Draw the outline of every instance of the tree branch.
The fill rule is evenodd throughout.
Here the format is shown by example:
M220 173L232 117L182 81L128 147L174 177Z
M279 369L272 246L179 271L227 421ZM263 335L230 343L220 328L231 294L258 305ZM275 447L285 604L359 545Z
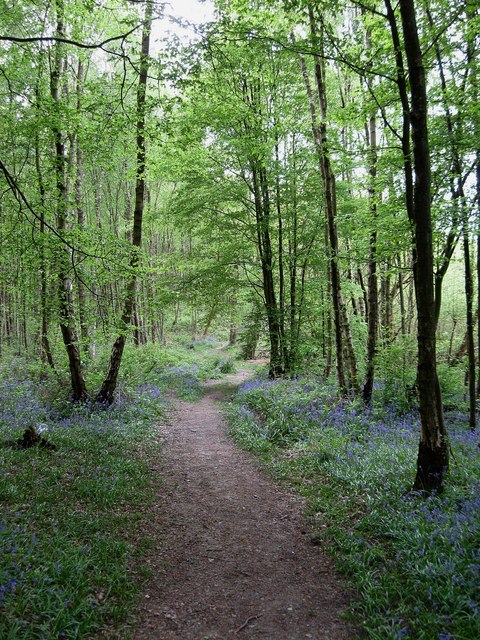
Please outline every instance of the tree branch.
M110 43L119 40L124 40L138 29L144 25L140 23L127 32L118 36L114 36L98 43L89 44L66 38L55 36L41 36L21 37L0 35L0 41L3 41L17 43L51 42L58 42L75 46L84 49L94 49L101 48Z

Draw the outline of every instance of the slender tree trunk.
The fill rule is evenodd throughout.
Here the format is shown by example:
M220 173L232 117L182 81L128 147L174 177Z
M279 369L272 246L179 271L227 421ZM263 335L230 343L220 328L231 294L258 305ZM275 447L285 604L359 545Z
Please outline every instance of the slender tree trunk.
M237 323L237 311L238 303L236 294L233 294L229 300L230 314L229 340L229 346L234 346L237 342L237 336L238 332ZM235 272L238 278L238 267L235 267Z
M469 425L471 430L475 430L476 424L476 387L475 383L476 369L474 333L473 306L473 278L471 265L468 226L468 221L466 218L466 212L464 212L463 235L464 266L465 270L465 287L466 309L466 325L468 364L469 407ZM462 207L466 206L462 203Z
M300 63L307 93L312 121L312 129L314 141L319 158L320 172L322 176L325 207L326 213L326 249L328 253L328 264L327 268L329 279L329 287L332 301L333 321L335 332L336 360L337 379L340 395L346 395L348 389L345 372L344 359L344 343L342 330L340 306L341 306L340 274L338 266L338 244L334 217L335 207L334 181L334 175L329 171L330 166L326 150L326 126L321 113L321 123L319 125L316 106L304 58L300 56ZM316 60L316 66L320 66L320 60ZM321 78L321 69L317 76ZM313 14L310 21L313 25Z
M28 350L28 338L27 315L27 299L25 290L22 290L22 336L23 346L26 353Z
M414 489L429 492L442 489L444 472L448 467L448 445L443 416L442 398L436 370L436 326L433 272L433 250L430 191L431 175L427 121L427 104L425 75L414 4L413 0L399 0L405 49L409 73L411 99L410 120L412 134L415 177L413 200L413 212L415 250L414 271L418 325L418 361L417 380L419 392L421 431Z
M454 316L452 319L452 327L450 335L448 352L447 357L447 361L450 366L453 366L453 358L452 354L453 350L453 343L456 331L457 324L457 320ZM466 339L465 341L465 350L466 348Z
M161 345L165 344L165 317L163 312L162 311L159 315L159 333L158 338L159 342Z
M400 304L400 332L403 339L407 335L406 316L405 298L404 287L404 278L402 270L402 259L400 253L398 256L398 270L399 268L398 277L399 300Z
M42 359L44 359L53 370L55 370L55 366L48 335L49 316L48 307L48 291L47 264L45 242L46 244L45 217L45 187L41 170L40 153L40 143L39 134L37 130L35 137L35 162L39 192L40 200L40 222L41 248L39 272L40 276L40 307L41 323L40 336Z
M455 214L453 219L457 221L461 219L462 229L465 276L466 317L466 326L468 361L469 401L469 423L471 430L475 429L476 416L475 379L476 370L475 355L473 311L473 278L471 262L468 223L469 225L464 188L463 163L458 143L450 106L446 80L441 52L437 41L435 49L441 84L445 113L445 117L452 158L452 174L450 178L450 185L454 212L460 210L460 216ZM467 56L472 68L472 73L475 80L475 63L473 59L473 46L470 40L467 47ZM426 10L430 25L434 27L434 21L427 6ZM438 324L439 308L437 308L436 318ZM467 77L466 73L463 84L466 85ZM457 243L452 241L453 247ZM454 205L459 202L459 207Z
M480 125L477 118L475 122L475 139L477 140L476 157L476 223L477 239L476 248L477 252L476 261L477 287L477 354L478 364L477 387L477 396L480 397L480 141ZM480 97L478 89L478 68L477 57L473 57L471 64L472 66L471 81L477 102Z
M210 329L212 323L217 313L218 305L217 306L217 301L214 301L207 316L205 324L203 331L203 337L207 336Z
M455 334L457 323L457 319L453 317L453 323L449 347L449 354L448 361L449 365L453 367L457 366L468 352L468 328L465 332L462 341L455 351L452 356L453 346L453 341ZM473 317L474 327L477 322L479 311L477 306L475 314L472 314Z
M236 345L237 341L237 326L235 318L231 318L229 332L229 346L233 346Z
M287 373L292 374L297 366L300 326L300 307L297 300L297 279L298 245L298 213L295 154L295 138L293 138L293 180L291 200L292 207L291 224L291 232L288 243L289 251L289 282L290 304L290 326L289 353L287 369Z
M270 361L269 376L274 378L284 373L281 350L281 340L279 320L279 313L275 291L273 275L273 256L270 235L270 202L268 188L263 167L257 167L253 161L251 164L257 228L257 239L261 262L263 287L269 332L270 346Z
M137 272L140 260L140 250L142 238L142 224L145 195L145 120L146 92L148 76L150 35L153 10L153 0L146 0L145 7L145 16L142 35L142 45L137 94L136 149L137 153L136 168L135 206L133 220L132 244L130 261L131 275L128 282L121 322L122 329L113 345L107 374L97 395L97 400L102 403L111 404L113 400L123 353L135 303Z
M393 324L392 311L393 303L392 298L394 293L391 286L391 277L389 273L381 278L381 317L384 343L387 344L392 340L393 329L392 322Z
M75 199L75 206L77 214L77 224L81 229L85 223L85 214L82 203L82 193L84 172L83 171L83 154L80 141L78 135L76 137L76 148ZM77 264L76 268L77 278L78 305L79 315L80 335L82 344L82 348L88 351L88 345L89 337L86 304L86 296L82 269ZM77 68L77 83L76 87L77 101L77 113L80 114L83 79L84 70L83 63L79 58Z
M377 232L376 228L377 220L377 195L375 182L377 170L377 136L375 112L372 112L369 122L368 133L370 152L369 173L370 177L369 192L369 204L372 222L372 229L370 233L368 269L368 290L367 323L368 336L367 341L367 361L365 382L363 388L363 399L366 404L371 404L374 381L378 315L377 257Z
M254 199L257 245L261 264L263 291L269 332L270 348L270 367L269 374L271 378L283 375L285 370L284 366L282 346L282 332L280 312L275 289L273 252L271 237L271 203L269 182L263 152L253 153L249 159L249 165L252 181L250 189ZM261 89L259 80L249 81L243 79L242 84L243 99L253 116L244 118L244 130L247 137L260 141L263 135L261 124L263 120L261 105Z
M480 151L477 151L476 156L476 189L477 211L477 253L476 260L477 282L477 355L478 361L477 392L477 396L480 396Z
M357 267L356 272L356 281L359 285L362 291L362 296L359 297L357 302L359 309L360 315L366 322L368 318L368 295L365 287L363 274L360 268Z
M67 248L60 248L59 292L60 326L63 340L68 356L72 390L72 400L77 401L84 401L88 396L80 358L80 354L74 318L73 293L72 280L69 274L71 256ZM67 213L66 168L66 153L64 139L59 123L55 122L52 128L55 144L55 166L57 209L57 229L60 234L65 233L67 226ZM62 45L59 41L54 44L54 57L52 65L50 83L51 96L54 104L58 109L59 101L59 87L62 65ZM62 39L65 35L63 21L64 9L63 0L56 0L57 21L56 28L56 36Z
M279 168L280 164L278 139L276 139L275 148L276 169L275 174L275 193L278 233L277 239L278 241L278 263L279 285L279 307L278 311L279 315L280 347L282 352L283 366L284 371L290 370L289 355L289 350L286 343L285 328L285 284L283 248L284 243L283 232L283 225L280 196L280 189Z
M350 385L354 392L359 392L357 366L348 317L342 293L339 263L338 239L336 221L337 208L335 178L331 164L327 132L327 100L323 54L323 44L317 33L316 25L312 6L308 6L312 42L320 54L314 56L314 68L320 116L318 124L315 116L315 123L318 130L317 137L321 172L323 185L328 234L332 301L333 305L337 355L337 374L340 394L345 395L348 389L345 374L345 364L348 369Z
M438 41L435 41L435 51L441 85L445 114L446 127L452 156L452 172L450 179L451 198L454 205L451 210L452 223L443 249L439 268L435 276L436 321L438 325L441 307L442 284L452 258L460 236L459 229L462 218L458 215L459 207L455 206L455 200L462 199L460 210L463 210L464 202L462 167L462 162L457 142L449 100L442 56ZM431 27L436 28L430 11L427 5L426 12ZM470 58L471 47L469 42L468 50ZM456 177L457 185L456 189L454 177Z

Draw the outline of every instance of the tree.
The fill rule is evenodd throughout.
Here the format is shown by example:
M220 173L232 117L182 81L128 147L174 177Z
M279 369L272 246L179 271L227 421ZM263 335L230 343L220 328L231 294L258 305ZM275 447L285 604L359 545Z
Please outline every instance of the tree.
M314 70L317 93L318 115L314 96L309 84L307 69L304 61L301 59L302 72L309 101L312 124L313 139L318 152L320 171L322 178L324 203L326 215L326 234L328 257L328 268L332 300L336 345L337 376L340 393L345 396L350 386L355 393L359 391L357 365L351 332L341 286L339 262L339 249L337 225L336 221L337 213L337 197L335 176L332 167L328 142L327 125L328 120L327 111L327 95L324 58L324 50L322 40L318 35L313 7L310 3L308 7L308 13L312 44L316 52L314 56Z
M145 129L147 86L149 63L149 51L153 9L153 0L145 0L145 16L142 37L141 55L137 91L136 152L136 169L135 204L133 220L132 246L130 262L131 273L127 288L123 311L121 318L121 330L113 345L108 370L97 396L97 401L109 404L113 402L115 390L128 330L135 304L137 277L137 269L140 263L140 249L142 241L142 224L145 199L146 169Z
M375 367L375 362L378 326L378 294L377 271L377 190L376 186L377 166L377 123L376 114L377 108L375 104L371 109L366 130L366 136L369 148L369 206L372 220L371 221L372 229L370 233L369 246L368 275L368 294L367 317L368 330L367 347L367 360L365 380L362 392L363 401L367 404L371 403L373 390ZM370 29L367 28L365 38L367 50L371 50L371 38ZM403 291L402 286L399 291Z
M60 84L63 64L62 47L61 40L64 36L64 7L63 0L56 0L56 33L57 39L54 46L53 59L50 78L50 91L55 112L52 130L55 148L56 204L57 231L60 235L64 234L67 228L67 211L66 158L65 135L62 131L60 125L61 120L59 107L60 97ZM75 322L72 279L70 273L71 250L64 244L59 251L59 312L60 326L64 344L68 355L72 390L72 397L74 401L84 401L88 395L80 357L80 352Z
M400 0L400 11L406 58L408 65L410 92L410 120L415 178L411 212L414 241L414 276L418 322L417 340L418 344L418 358L417 379L420 408L421 430L417 462L417 471L413 489L429 492L442 489L444 472L448 467L448 443L443 417L442 397L436 369L436 327L433 270L433 251L430 184L431 178L427 117L427 102L425 72L418 30L415 6L413 0ZM391 8L387 0L386 4L392 21Z

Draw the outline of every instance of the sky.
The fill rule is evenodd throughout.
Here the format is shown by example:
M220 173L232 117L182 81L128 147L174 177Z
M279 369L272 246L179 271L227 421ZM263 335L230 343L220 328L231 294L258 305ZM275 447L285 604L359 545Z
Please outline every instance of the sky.
M195 37L194 27L182 27L178 24L169 20L167 16L171 16L182 20L187 21L193 25L199 25L214 20L214 8L212 0L170 0L165 7L165 17L161 20L157 20L152 30L154 40L158 38L163 38L171 34L175 34L180 38L188 40Z
M204 22L213 19L214 15L214 8L211 0L170 0L166 8L166 12L185 18L190 21L195 22Z

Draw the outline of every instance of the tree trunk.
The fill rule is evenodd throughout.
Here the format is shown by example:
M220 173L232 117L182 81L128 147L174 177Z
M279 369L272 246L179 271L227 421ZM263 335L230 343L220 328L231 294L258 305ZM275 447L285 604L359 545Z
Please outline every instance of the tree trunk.
M68 355L73 401L84 401L88 395L82 369L74 318L73 293L72 281L69 273L70 251L63 246L60 250L59 291L59 303L60 327L63 341ZM52 129L55 145L55 165L57 212L57 227L59 234L63 234L67 226L67 199L65 170L66 158L64 136L59 125L56 121ZM59 41L55 43L54 50L54 57L51 70L50 87L53 103L58 109L59 101L59 85L62 66L62 45ZM64 9L63 0L56 0L57 17L56 32L57 37L65 38L63 20Z
M41 249L39 270L40 280L40 307L41 321L40 336L42 360L46 361L51 368L55 371L55 366L48 335L49 316L48 305L48 295L47 263L45 247L46 238L45 231L45 187L41 170L40 155L40 143L39 134L37 130L35 137L35 162L39 192L40 200L40 221Z
M304 59L300 56L300 63L308 97L312 123L312 132L319 159L320 172L322 176L326 214L326 247L328 259L327 267L329 290L331 296L333 313L333 321L335 333L336 361L337 378L340 395L347 395L347 385L345 373L343 336L341 328L340 297L339 298L340 277L336 247L337 243L336 229L332 215L332 209L334 202L332 191L332 182L334 184L334 176L326 173L330 163L325 161L325 154L326 134L325 125L321 126L318 122L317 112L312 90L309 81L307 68Z
M82 347L87 353L89 350L88 345L89 337L86 304L86 296L83 275L81 268L77 264L76 269L77 278L76 282L77 286L80 333ZM76 162L75 185L75 206L77 214L77 224L81 229L85 222L85 214L82 203L83 173L83 154L80 142L77 134L76 139ZM76 88L77 100L77 114L80 114L83 79L83 62L79 59L77 67L77 84Z
M402 269L402 259L400 253L398 256L398 269L399 267L398 278L399 301L400 307L400 331L402 338L405 338L407 334L406 321L405 295L404 292L404 279Z
M297 279L298 245L298 217L296 175L296 169L295 156L293 153L293 175L292 204L292 218L291 223L292 227L288 242L289 260L289 283L290 305L290 330L288 362L286 364L286 372L291 375L296 370L298 355L298 347L300 328L300 306L297 301ZM292 143L295 144L295 138Z
M148 78L150 34L152 21L153 5L153 0L146 0L144 26L143 24L141 56L137 92L136 153L137 151L136 165L135 206L133 220L132 244L130 261L131 275L128 283L121 320L121 331L113 345L107 374L97 395L97 401L108 404L113 402L120 366L135 302L137 274L140 258L140 250L142 238L142 224L145 195L145 119L146 91Z
M469 401L469 423L471 430L475 429L476 418L475 377L476 373L473 312L473 276L470 256L469 233L468 227L469 223L464 188L463 163L458 143L450 106L444 67L439 45L436 41L435 48L437 61L441 83L448 137L452 156L452 173L450 177L450 186L453 209L452 217L456 223L451 227L456 229L460 218L462 226L465 278L466 316L466 326L468 361ZM475 63L473 63L473 44L469 40L467 48L467 57L472 66L472 73L475 81ZM434 27L434 22L428 7L426 10L430 25ZM437 304L436 320L438 324L439 310L439 305ZM453 246L450 257L456 244L456 240L451 242ZM463 82L466 83L466 74Z
M470 254L467 213L464 210L463 235L464 263L465 273L466 322L467 347L468 359L468 375L469 397L469 426L471 430L475 430L476 424L476 387L475 383L476 367L475 355L474 332L473 307L473 278L471 265ZM462 208L466 207L463 202Z
M377 256L377 241L376 220L377 216L376 187L375 183L377 170L377 136L375 112L372 112L367 130L370 152L369 173L370 177L369 192L369 204L372 222L372 229L370 233L368 270L368 290L367 323L368 336L367 341L367 358L365 382L363 388L363 399L366 404L371 404L374 382L378 313Z
M238 334L237 325L237 298L235 294L229 299L230 315L229 340L229 346L234 346L237 342L237 332ZM238 271L236 268L235 270L238 276Z
M255 162L251 162L251 166L256 216L258 246L260 255L262 274L263 288L269 332L270 346L270 359L269 374L271 378L283 375L284 369L281 348L281 333L279 311L276 298L273 274L273 256L270 235L270 203L268 187L264 168L256 166Z
M413 0L399 0L405 49L409 73L411 101L410 118L412 136L415 179L413 198L413 215L415 248L414 273L418 322L418 361L417 380L419 395L421 430L414 489L429 492L442 489L444 472L448 467L448 445L443 416L442 398L436 370L436 325L434 292L433 251L430 190L431 176L427 120L427 104L425 74Z
M478 371L477 395L480 396L480 151L477 151L476 156L476 188L477 210L477 258L476 262L477 280L477 343Z
M285 326L285 282L283 248L284 243L283 230L283 225L280 194L280 183L279 172L280 162L278 137L276 133L275 146L275 159L276 163L275 172L275 200L277 217L278 231L277 241L278 241L277 249L278 253L278 270L279 282L278 286L279 294L279 307L278 311L279 315L280 347L282 353L283 367L285 372L290 369L289 362L289 350L286 343Z
M382 334L384 343L387 344L391 341L393 332L392 321L392 302L393 292L391 286L391 278L390 274L388 274L381 277L381 316Z
M450 341L448 362L451 367L457 366L468 352L468 328L464 335L462 341L455 351L452 356L453 346L453 339L454 339L457 322L456 318L453 318L453 324ZM473 313L473 321L474 327L478 320L479 312L478 306L474 315Z
M217 313L218 308L217 301L214 301L206 319L204 328L202 334L205 338L207 336L210 329L212 323Z
M335 178L331 165L327 133L327 101L323 55L323 44L317 33L313 9L309 4L308 9L312 43L319 54L314 56L315 76L320 119L317 118L315 103L309 85L306 67L303 60L302 70L309 98L314 138L318 153L323 186L328 236L328 250L332 301L336 343L337 376L340 395L345 395L348 390L345 364L349 370L350 386L357 393L359 389L355 355L347 313L342 295L338 253L338 239L336 223L337 208ZM347 356L346 362L344 356L345 352Z

